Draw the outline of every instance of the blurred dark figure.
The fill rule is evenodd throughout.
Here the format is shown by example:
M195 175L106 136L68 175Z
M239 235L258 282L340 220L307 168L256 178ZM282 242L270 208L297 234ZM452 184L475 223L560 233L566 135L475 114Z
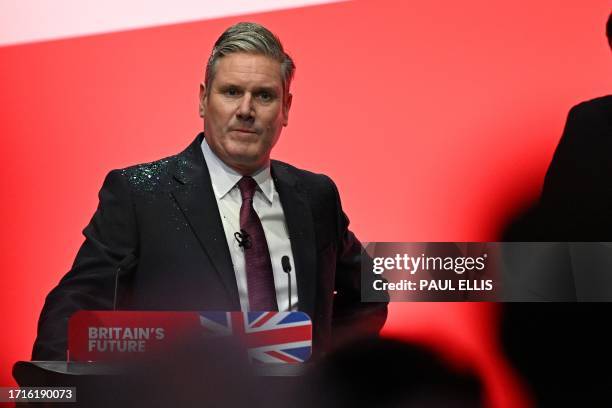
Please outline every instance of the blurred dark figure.
M249 367L245 349L227 338L203 341L188 341L180 345L170 353L156 360L135 366L127 373L129 388L123 391L122 405L126 407L221 407L245 407L252 403L267 404L264 392L258 392L255 382L259 380Z
M612 13L611 13L608 19L606 29L606 33L608 40L609 47L612 49Z
M503 241L536 241L549 242L544 251L535 251L536 246L526 247L531 252L520 254L524 262L515 265L514 270L527 275L531 287L521 295L533 296L533 300L558 301L554 303L505 303L502 318L502 341L509 359L532 390L537 407L594 406L609 406L612 399L612 336L607 326L612 313L612 237L612 97L608 95L578 104L570 110L565 128L546 175L540 201L510 225L503 235ZM608 17L606 30L608 43L612 49L612 14ZM559 301L591 301L591 303L560 303ZM549 276L543 276L541 269L553 271Z
M546 174L541 197L537 206L528 211L506 231L504 240L513 241L574 241L593 242L612 241L612 170L612 94L578 104L570 110L564 131ZM612 13L607 20L606 31L608 42L612 50Z
M283 383L272 378L258 376L248 361L245 349L230 339L226 337L212 340L195 339L182 342L163 355L143 361L126 364L118 370L120 374L99 378L95 381L84 379L82 383L70 384L77 387L77 403L65 404L71 407L148 407L182 407L258 407L281 408L286 401L282 399L287 395ZM272 387L275 392L268 392Z
M356 342L332 353L306 377L299 397L295 399L299 408L314 407L322 408L365 407L397 408L401 407L438 408L482 407L482 396L481 385L478 379L470 373L456 371L447 365L431 352L421 347L392 340L372 338Z
M531 390L536 407L585 407L608 406L612 403L612 354L610 350L612 343L612 332L607 329L610 314L602 313L612 311L608 304L592 303L508 303L504 305L501 330L502 344L508 357Z
M612 178L612 94L575 105L569 113L564 132L554 154L552 161L546 174L540 203L542 212L547 215L547 222L554 241L612 241ZM609 45L612 49L612 13L608 18L606 31Z
M515 276L530 269L531 273L525 281L531 288L517 295L521 298L554 301L612 301L612 246L605 244L586 244L612 241L612 94L578 104L570 110L565 128L546 174L540 201L511 224L503 235L503 241L544 242L555 243L544 253L521 254L526 263L517 265ZM609 44L612 48L612 14L608 17L606 31ZM506 275L511 277L515 271L511 271Z

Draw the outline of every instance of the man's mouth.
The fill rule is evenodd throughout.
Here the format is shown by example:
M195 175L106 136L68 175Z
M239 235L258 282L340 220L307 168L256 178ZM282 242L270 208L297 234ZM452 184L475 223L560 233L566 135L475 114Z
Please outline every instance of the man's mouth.
M232 131L244 133L256 134L257 132L255 130L251 129L235 128L237 129L232 129Z

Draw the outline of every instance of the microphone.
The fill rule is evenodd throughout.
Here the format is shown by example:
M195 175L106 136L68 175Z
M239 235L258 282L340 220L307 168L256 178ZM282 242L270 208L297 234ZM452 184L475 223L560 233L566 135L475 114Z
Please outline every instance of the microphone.
M132 253L130 253L120 262L115 272L115 280L113 302L113 311L117 311L117 303L118 287L119 277L124 271L128 271L136 265L137 261L137 257Z
M239 247L241 247L245 249L249 249L252 245L251 238L247 231L241 228L240 232L235 232L234 235L235 238L238 243Z
M292 307L291 300L291 275L290 273L292 269L291 267L290 260L288 256L284 255L283 257L282 255L281 262L283 271L287 274L288 282L288 295L289 307L288 311L291 311Z

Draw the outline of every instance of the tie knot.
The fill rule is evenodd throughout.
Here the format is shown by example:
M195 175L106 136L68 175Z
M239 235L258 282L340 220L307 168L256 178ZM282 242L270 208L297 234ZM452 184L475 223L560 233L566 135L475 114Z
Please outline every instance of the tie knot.
M257 185L256 181L250 176L245 176L237 183L241 193L242 199L244 201L248 199L253 199Z

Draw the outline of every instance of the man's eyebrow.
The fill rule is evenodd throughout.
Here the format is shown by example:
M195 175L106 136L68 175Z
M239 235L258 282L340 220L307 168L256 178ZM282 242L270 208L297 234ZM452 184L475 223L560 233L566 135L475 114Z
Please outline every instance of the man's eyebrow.
M277 94L282 92L282 87L277 85L269 84L264 84L266 85L257 86L253 88L253 92L267 92ZM245 87L229 81L227 82L222 82L215 84L215 88L222 90L225 90L229 88L235 88L244 91Z
M267 86L269 85L262 85L264 86L259 86L254 88L254 91L257 92L268 91L266 92L277 93L280 89L280 87L276 86L271 86L273 85Z
M257 90L274 90L282 88L282 86L280 85L276 85L271 83L269 84L265 84L256 86L252 89ZM244 88L244 86L239 84L235 83L232 81L223 82L217 81L216 86L221 87L229 87Z
M221 82L216 84L216 86L219 88L227 88L229 87L242 88L241 86L236 84L232 82Z

